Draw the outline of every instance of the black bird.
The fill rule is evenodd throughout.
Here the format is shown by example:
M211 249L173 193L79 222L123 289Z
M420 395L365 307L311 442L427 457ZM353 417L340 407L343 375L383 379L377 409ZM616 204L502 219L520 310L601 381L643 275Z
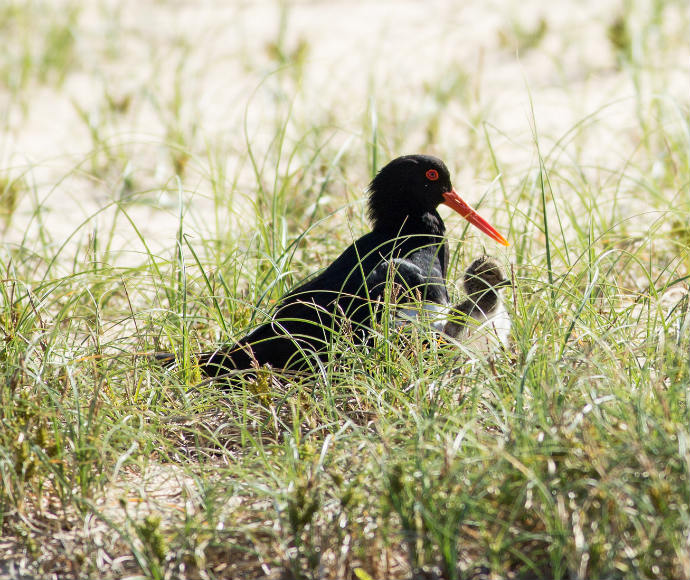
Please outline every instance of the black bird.
M506 279L501 268L496 261L487 256L482 256L474 261L467 269L464 276L464 286L468 298L451 309L451 319L445 324L444 333L469 348L479 352L488 352L501 345L507 346L511 323L510 317L504 306L499 291L511 283Z
M452 186L448 170L443 162L435 157L423 155L407 155L393 160L380 170L369 186L368 214L372 224L372 231L355 241L324 271L295 288L281 299L270 320L255 329L232 346L199 355L199 367L208 377L268 364L275 368L299 368L314 354L323 355L333 335L344 327L351 329L358 341L365 341L372 320L392 283L399 287L404 295L443 306L449 303L446 281L449 254L444 224L436 208L441 204L448 205L485 233L504 245L509 244L498 232L461 199Z

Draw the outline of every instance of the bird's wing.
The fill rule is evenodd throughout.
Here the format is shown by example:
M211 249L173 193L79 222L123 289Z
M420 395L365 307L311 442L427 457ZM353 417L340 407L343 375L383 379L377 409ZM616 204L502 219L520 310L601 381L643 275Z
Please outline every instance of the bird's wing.
M388 292L391 299L398 304L394 314L398 324L404 324L409 321L420 320L420 316L440 331L444 328L447 311L447 292L443 280L434 275L430 276L419 265L407 258L395 258L390 260L385 260L374 269L367 278L367 285L374 300L381 300Z
M418 302L415 309L419 310L419 300L423 304L447 306L449 302L442 263L439 257L442 246L434 242L419 248L419 236L402 236L394 239L374 231L359 239L350 246L324 271L290 291L281 301L276 314L279 319L305 308L303 314L310 319L314 318L313 308L331 312L337 317L346 316L355 326L368 325L377 304L383 300L387 288L391 284L397 285L395 301L403 297L408 302Z

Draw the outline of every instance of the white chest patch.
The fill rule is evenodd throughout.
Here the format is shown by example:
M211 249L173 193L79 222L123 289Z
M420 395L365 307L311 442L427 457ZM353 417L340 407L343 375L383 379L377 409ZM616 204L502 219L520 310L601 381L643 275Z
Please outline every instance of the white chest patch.
M497 306L488 316L480 312L474 312L472 316L468 317L465 324L459 334L453 340L472 353L479 355L487 355L500 349L508 347L511 327L511 318L501 301Z
M400 328L409 323L424 324L430 325L434 331L441 332L445 326L448 316L449 310L449 306L439 304L431 302L422 302L415 308L398 307L396 310L395 319L396 328Z

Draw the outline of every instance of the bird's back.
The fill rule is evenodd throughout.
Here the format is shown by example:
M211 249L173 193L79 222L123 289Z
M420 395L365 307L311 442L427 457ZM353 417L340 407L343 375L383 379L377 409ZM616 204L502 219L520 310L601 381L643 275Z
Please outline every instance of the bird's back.
M340 331L344 324L362 341L367 334L378 306L391 282L399 283L406 290L417 293L421 300L446 305L448 301L445 279L447 249L443 238L435 235L404 235L392 238L384 233L373 231L359 238L322 272L296 287L283 297L269 321L256 328L230 349L221 350L201 357L200 363L206 374L216 375L227 369L251 367L253 362L261 364L268 363L277 368L286 368L294 363L301 364L309 355L325 352L334 332Z
M353 243L332 263L322 272L293 289L282 299L280 308L295 302L313 301L320 306L337 303L349 317L349 302L357 305L357 298L369 301L379 299L384 290L384 285L390 278L391 267L405 261L419 269L417 279L422 278L421 299L437 302L447 302L448 298L445 283L447 263L447 244L443 238L435 235L407 234L392 238L384 233L373 231L363 236Z

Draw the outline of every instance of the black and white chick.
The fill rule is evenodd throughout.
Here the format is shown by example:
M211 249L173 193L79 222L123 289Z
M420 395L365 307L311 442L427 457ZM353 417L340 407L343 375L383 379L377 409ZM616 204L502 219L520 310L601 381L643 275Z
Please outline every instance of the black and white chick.
M467 299L451 308L450 317L444 328L444 334L472 352L486 354L499 349L507 347L511 326L511 319L503 303L500 293L501 289L511 284L495 260L486 255L474 260L466 270L463 281Z

